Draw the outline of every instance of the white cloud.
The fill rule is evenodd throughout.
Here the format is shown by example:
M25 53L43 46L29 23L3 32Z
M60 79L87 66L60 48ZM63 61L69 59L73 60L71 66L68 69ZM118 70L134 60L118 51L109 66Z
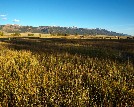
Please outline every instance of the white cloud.
M1 14L3 15L0 15L2 17L6 17L8 15Z
M20 22L20 20L16 19L14 19L13 22Z
M7 18L5 17L3 18L1 19L3 20L7 20Z

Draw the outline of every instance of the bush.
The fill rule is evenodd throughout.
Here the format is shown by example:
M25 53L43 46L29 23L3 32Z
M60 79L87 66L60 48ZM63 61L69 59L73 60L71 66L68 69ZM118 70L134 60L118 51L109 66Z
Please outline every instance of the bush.
M28 36L34 36L34 34L28 34Z
M41 37L41 34L39 34L39 37Z
M21 34L17 32L12 34L10 35L12 36L21 36Z
M3 36L5 34L2 32L0 32L0 36Z

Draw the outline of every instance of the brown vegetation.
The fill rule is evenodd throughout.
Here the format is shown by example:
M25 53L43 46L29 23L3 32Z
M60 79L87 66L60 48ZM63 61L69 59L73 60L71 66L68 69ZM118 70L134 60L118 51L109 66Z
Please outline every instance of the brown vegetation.
M134 99L134 71L134 41L125 39L121 40L112 40L104 39L106 40L98 39L72 39L44 38L46 39L29 38L25 39L17 38L18 39L7 41L9 40L3 40L3 42L0 42L0 100L0 106L5 107L7 106L12 107L12 106L17 107L22 106L29 107L33 106L50 107L56 106L65 107L75 107L73 106L86 107L94 106L98 107L101 106L110 107L115 106L123 107L128 106L132 107L134 104L133 97Z

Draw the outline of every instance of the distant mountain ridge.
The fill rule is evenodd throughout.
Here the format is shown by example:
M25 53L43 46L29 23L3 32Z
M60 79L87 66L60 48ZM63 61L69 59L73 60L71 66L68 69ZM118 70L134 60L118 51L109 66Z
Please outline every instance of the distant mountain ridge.
M53 26L40 26L38 27L28 26L12 25L8 24L6 25L0 25L0 31L3 31L9 33L13 33L15 32L22 33L26 32L37 33L54 34L52 35L95 35L93 36L98 35L102 35L117 36L131 36L126 34L114 32L113 31L109 31L105 29L98 28L94 29L82 28L73 27L69 27Z

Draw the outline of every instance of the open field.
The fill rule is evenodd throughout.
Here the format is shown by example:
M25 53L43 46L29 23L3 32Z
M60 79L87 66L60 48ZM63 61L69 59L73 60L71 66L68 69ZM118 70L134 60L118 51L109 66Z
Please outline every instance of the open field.
M32 37L47 38L57 38L72 39L134 39L134 36L115 36L101 35L95 35L97 36L89 35L85 36L81 35L77 35L76 37L76 35L62 36L54 36L50 34L46 34L36 33L27 32L25 33L20 33L20 36L15 36L11 35L14 33L4 33L4 36L0 36L0 38L7 38L11 37L9 38L18 37ZM28 36L28 34L33 34L33 36Z
M9 40L10 39L0 39L0 106L5 107L21 107L19 106L28 107L91 107L133 107L134 103L134 39L77 39L72 38L66 39L61 37L57 38L50 38L45 37L37 38L17 38Z

